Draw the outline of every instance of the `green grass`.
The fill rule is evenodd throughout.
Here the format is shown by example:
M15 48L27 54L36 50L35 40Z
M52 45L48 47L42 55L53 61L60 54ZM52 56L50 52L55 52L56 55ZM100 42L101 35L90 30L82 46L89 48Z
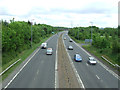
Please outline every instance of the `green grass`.
M78 40L71 36L70 36L74 41L81 44L81 43L85 44L85 41L81 40Z
M42 41L40 43L36 44L33 43L32 50L31 48L23 51L19 54L17 54L19 55L15 57L12 61L8 63L3 66L2 65L3 71L5 69L10 65L16 61L16 60L21 59L21 61L20 61L12 67L6 72L2 75L2 80L3 80L7 77L8 77L9 74L14 71L14 69L20 65L30 54L32 54L33 51L41 45L41 43L45 42L51 35L52 36L51 34L48 38L47 36L44 40L43 38Z
M89 52L93 54L99 58L101 58L102 54L98 53L98 50L90 45L84 45L86 46L81 46L84 48L89 51Z

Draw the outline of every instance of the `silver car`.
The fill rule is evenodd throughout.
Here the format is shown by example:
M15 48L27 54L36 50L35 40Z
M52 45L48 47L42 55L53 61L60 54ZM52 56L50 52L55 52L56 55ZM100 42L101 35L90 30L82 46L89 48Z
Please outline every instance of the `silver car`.
M46 54L48 55L52 55L53 51L52 48L47 48L47 50Z
M68 47L69 50L73 50L73 47L71 46Z
M94 63L94 65L98 62L93 58L95 57L90 56L88 62L89 64L93 65Z

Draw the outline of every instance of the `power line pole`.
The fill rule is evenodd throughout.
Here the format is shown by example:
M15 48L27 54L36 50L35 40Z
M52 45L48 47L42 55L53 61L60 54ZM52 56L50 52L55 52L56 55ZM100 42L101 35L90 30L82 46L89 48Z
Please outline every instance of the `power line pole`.
M32 21L35 19L32 19L31 22L31 47L32 49L32 26L33 22Z
M91 23L91 46L92 44L92 30L93 22L89 22Z
M78 41L79 39L79 24L78 26Z

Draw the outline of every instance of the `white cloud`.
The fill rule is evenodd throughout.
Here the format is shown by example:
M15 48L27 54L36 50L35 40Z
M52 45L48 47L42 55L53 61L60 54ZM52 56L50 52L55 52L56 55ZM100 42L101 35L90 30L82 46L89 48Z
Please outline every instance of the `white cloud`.
M88 26L91 24L88 22L93 21L94 23L94 25L101 27L117 27L118 17L117 18L118 8L118 2L119 0L81 0L0 0L0 18L1 18L8 21L14 17L16 21L17 20L21 20L21 21L25 20L26 21L34 19L32 18L36 19L34 21L38 23L43 23L55 26L64 26L71 27L71 21L73 22L73 26L77 26L79 25L84 26Z

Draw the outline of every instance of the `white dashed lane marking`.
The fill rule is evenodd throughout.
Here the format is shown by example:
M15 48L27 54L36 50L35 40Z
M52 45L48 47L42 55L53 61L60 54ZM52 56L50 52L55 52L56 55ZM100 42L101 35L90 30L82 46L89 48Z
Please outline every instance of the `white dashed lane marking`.
M88 66L87 62L86 65Z
M100 79L97 75L95 76L99 79Z
M38 76L39 71L38 69L37 74Z

